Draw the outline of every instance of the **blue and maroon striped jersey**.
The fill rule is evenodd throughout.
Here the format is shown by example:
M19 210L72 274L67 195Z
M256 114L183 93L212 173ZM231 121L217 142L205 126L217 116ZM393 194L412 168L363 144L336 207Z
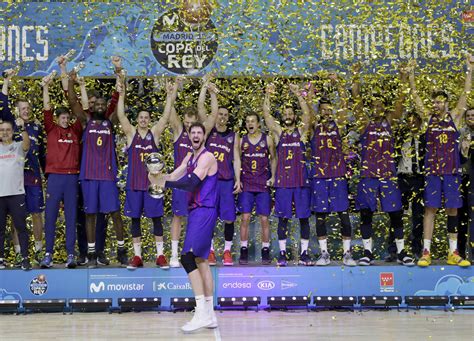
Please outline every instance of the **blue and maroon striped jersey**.
M298 128L296 128L291 132L282 132L277 147L277 153L278 161L275 179L275 187L288 188L293 188L309 186L308 173L306 166L306 159L305 155L306 147L302 141Z
M344 177L347 171L342 146L342 142L337 125L334 120L327 122L321 122L316 125L311 142L312 158L312 173L315 178L321 178L326 179Z
M175 170L178 166L180 166L182 162L184 159L188 154L193 152L192 144L188 133L184 127L183 127L182 131L179 137L174 143L174 166Z
M436 116L433 115L430 120L425 135L426 140L425 169L426 175L435 175L460 174L459 139L460 135L454 123L450 114L448 112L446 119L442 120Z
M158 152L158 147L156 146L152 132L149 130L143 139L137 130L135 135L127 151L128 155L128 168L126 189L137 191L147 191L149 184L147 169L145 162L148 156L152 153Z
M241 150L242 167L241 180L243 187L243 191L250 192L266 192L268 189L266 183L271 176L270 163L270 154L267 142L267 135L262 133L259 141L255 145L250 142L248 135L244 135L241 142Z
M206 149L213 154L217 161L218 165L218 176L219 180L230 180L234 179L233 158L233 151L235 139L235 132L229 131L222 133L218 132L214 127L210 133L208 138L206 142Z
M362 165L361 166L361 176L369 178L390 178L396 176L396 164L394 154L394 142L391 129L390 124L385 118L378 122L370 121L360 139L362 147L361 154Z
M188 193L188 205L189 209L193 209L197 207L216 207L217 201L217 188L218 172L211 176L206 176L200 184L198 188L193 191ZM204 148L203 150L194 161L194 155L192 155L187 164L187 176L191 174L196 169L199 158L208 151Z
M117 164L114 137L112 123L108 120L89 120L83 134L83 146L80 176L80 180L99 180L116 181L117 173Z

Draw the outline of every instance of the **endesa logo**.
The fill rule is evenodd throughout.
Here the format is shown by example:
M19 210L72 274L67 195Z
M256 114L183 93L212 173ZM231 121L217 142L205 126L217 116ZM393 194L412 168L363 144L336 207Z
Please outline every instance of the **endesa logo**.
M226 282L228 283L223 283L222 286L223 289L251 289L252 287L252 283L248 282Z
M259 282L258 281L257 287L261 290L271 290L275 288L275 283L272 281L268 280L264 280Z
M91 282L90 287L90 292L93 293L98 293L104 291L143 291L144 289L144 284L138 283L129 283L111 284L107 284L107 285L102 281L98 283Z

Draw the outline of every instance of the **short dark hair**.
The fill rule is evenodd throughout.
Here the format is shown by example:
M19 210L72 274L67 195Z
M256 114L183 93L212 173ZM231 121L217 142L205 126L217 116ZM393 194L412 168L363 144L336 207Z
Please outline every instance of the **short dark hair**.
M197 122L192 123L189 128L189 132L191 132L194 127L200 127L202 130L204 135L206 134L206 130L205 127L201 122L197 121Z
M437 90L433 92L431 97L433 98L431 99L436 99L438 97L442 97L447 101L449 100L449 96L447 92L443 90Z
M63 114L70 114L70 112L68 108L63 106L58 107L55 111L55 116L58 117Z
M88 97L90 100L90 98L94 97L98 98L103 97L97 90L90 90L88 91L87 92Z
M258 122L260 122L260 118L258 114L256 112L252 111L251 111L247 113L246 112L245 119L248 117L255 116Z
M320 108L320 106L324 104L328 104L330 105L332 104L330 99L326 97L321 97L318 103L318 108Z
M15 106L18 106L19 103L22 102L30 104L30 101L28 99L24 98L20 98L15 101Z
M184 116L193 117L195 117L197 121L198 119L199 121L199 117L195 108L193 107L185 107L184 109L183 107L183 112Z

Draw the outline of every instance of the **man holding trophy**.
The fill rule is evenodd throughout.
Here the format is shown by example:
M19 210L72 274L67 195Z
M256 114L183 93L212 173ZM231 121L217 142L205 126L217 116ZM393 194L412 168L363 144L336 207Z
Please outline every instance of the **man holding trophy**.
M195 295L196 303L196 310L193 318L181 328L183 332L191 332L205 327L210 328L217 328L217 320L213 308L213 281L208 260L214 228L217 220L217 212L216 208L217 196L218 165L214 155L206 150L204 144L206 134L204 125L198 122L192 123L189 129L193 152L187 155L179 167L170 174L154 174L153 170L149 174L152 195L162 195L163 188L177 188L188 192L189 213L186 234L181 256L181 264L187 273Z

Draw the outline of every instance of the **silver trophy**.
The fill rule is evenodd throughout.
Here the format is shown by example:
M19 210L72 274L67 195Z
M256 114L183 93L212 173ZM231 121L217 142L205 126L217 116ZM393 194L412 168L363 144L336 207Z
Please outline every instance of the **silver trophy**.
M148 172L153 175L156 175L161 173L165 166L165 164L163 160L163 156L159 153L152 153L146 158L145 162ZM148 192L150 196L156 199L161 199L164 195L164 188L159 186L155 184L150 184L148 188Z

